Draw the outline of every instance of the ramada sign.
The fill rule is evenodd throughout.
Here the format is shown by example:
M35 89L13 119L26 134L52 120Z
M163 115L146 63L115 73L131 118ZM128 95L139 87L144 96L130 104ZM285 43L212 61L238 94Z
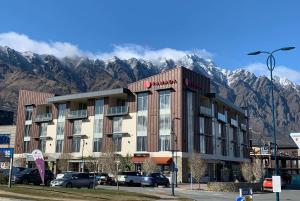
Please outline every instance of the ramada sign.
M172 85L173 84L177 84L177 80L165 80L163 81L155 81L157 82L145 81L144 83L144 87L149 88L151 88L153 86L162 86L170 84Z

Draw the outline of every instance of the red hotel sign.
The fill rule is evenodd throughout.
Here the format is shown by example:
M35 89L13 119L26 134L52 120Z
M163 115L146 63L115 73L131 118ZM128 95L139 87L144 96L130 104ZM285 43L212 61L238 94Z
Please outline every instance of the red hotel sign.
M149 88L151 88L153 86L161 86L168 85L177 84L177 80L164 80L162 81L155 81L157 82L145 81L144 83L144 87Z

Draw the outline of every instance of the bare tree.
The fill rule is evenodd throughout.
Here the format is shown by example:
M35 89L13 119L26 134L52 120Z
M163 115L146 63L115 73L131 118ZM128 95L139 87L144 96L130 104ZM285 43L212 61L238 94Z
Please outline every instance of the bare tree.
M253 174L255 178L256 181L258 181L262 180L262 178L264 174L264 170L263 168L261 159L254 159L252 164Z
M98 168L98 162L96 158L91 156L89 156L85 158L85 165L86 169L90 172L97 172Z
M193 153L193 154L189 159L189 163L192 173L192 175L196 180L199 185L199 190L200 188L200 181L201 179L205 174L207 167L207 162L201 158L201 155L197 153Z
M241 164L241 170L244 178L247 182L251 182L253 179L253 171L252 164L248 162L245 162Z
M62 153L59 157L56 164L57 170L57 172L64 171L68 171L69 165L69 161L71 157L72 156L68 153Z
M143 164L143 171L146 173L151 173L156 172L158 171L158 167L156 163L150 158L150 157L146 159Z
M128 154L124 157L120 156L118 157L120 161L120 169L123 171L130 171L134 169L134 165L132 161L132 157Z

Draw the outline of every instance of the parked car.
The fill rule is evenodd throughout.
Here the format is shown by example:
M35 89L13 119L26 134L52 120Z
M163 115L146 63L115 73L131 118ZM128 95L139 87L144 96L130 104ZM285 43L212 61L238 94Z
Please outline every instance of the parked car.
M26 169L13 176L12 182L16 184L28 184L32 183L36 185L38 185L42 184L42 182L38 169L33 169L29 168L27 169ZM50 185L50 181L53 180L54 176L52 172L48 170L45 170L45 181L44 179L45 185Z
M272 182L272 178L265 178L263 182L263 186L264 190L272 190L273 187ZM286 182L281 178L281 187L285 187L286 186Z
M140 173L136 172L122 172L118 173L118 182L122 184L129 185L139 185L141 184L142 176Z
M13 167L12 170L12 175L15 175L26 169L27 168L21 167ZM9 176L9 169L0 169L0 173L4 174L2 175L5 176Z
M63 187L70 188L75 187L80 188L82 187L93 188L94 181L93 179L93 175L89 173L66 173L62 175L64 176L59 177L59 179L52 180L50 184L51 187ZM95 184L96 186L96 183Z
M162 186L169 187L170 184L169 179L162 174L160 173L151 173L149 174L145 174L142 178L141 185L144 186L156 186L154 187Z
M113 185L115 183L113 178L111 177L106 173L98 173L97 178L98 184L103 185Z

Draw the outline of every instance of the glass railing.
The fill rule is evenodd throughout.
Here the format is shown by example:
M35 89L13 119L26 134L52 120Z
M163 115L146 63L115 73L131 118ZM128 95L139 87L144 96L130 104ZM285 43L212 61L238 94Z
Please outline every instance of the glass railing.
M86 109L84 110L69 110L68 115L67 113L67 118L70 119L77 119L86 118L87 116L87 111Z
M218 120L223 121L221 122L227 123L227 119L225 114L219 113L218 114Z
M108 108L107 112L107 116L111 116L124 115L128 114L128 106L114 106L116 107L112 107Z
M247 126L245 124L241 124L241 129L245 131L247 130Z
M52 113L40 113L42 114L37 114L35 118L35 122L42 122L51 121L52 119Z
M211 108L203 106L200 106L200 114L211 117L212 116L212 112Z
M233 119L231 119L231 122L230 122L232 126L237 127L238 127L238 123L237 120Z

